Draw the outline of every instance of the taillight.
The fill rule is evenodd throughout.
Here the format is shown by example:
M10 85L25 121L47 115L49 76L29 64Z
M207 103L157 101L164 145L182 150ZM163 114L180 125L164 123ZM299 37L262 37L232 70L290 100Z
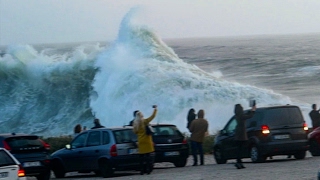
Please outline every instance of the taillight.
M19 165L18 176L19 177L24 177L25 175L25 171L22 166L23 165Z
M185 139L183 139L182 144L187 144L187 140Z
M50 150L50 145L42 140L40 139L39 139L43 145L46 150Z
M264 134L269 134L270 132L269 127L266 125L262 125L261 127L263 135Z
M306 131L308 131L308 128L307 123L304 123L303 125L303 129Z
M11 150L11 148L6 141L3 141L4 148L9 151Z
M112 144L110 151L110 155L113 157L117 156L117 151L116 144L114 144L113 146Z

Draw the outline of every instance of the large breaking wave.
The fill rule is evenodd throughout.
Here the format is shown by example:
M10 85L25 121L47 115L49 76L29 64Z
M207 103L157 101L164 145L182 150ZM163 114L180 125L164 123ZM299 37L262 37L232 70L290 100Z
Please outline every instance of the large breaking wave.
M134 9L126 15L121 23L117 39L108 48L99 44L78 46L67 52L63 52L50 48L39 50L29 45L9 46L4 54L0 59L0 132L19 132L32 133L47 136L71 134L74 126L79 123L86 126L91 127L94 116L101 119L101 123L106 126L121 126L129 123L132 118L132 112L138 108L147 116L151 114L153 104L158 104L159 112L153 123L172 123L177 125L182 131L186 131L185 127L187 110L191 108L206 110L206 117L209 121L211 131L220 128L233 112L233 104L240 103L247 107L248 99L254 97L261 106L273 104L284 104L291 103L289 98L265 89L223 80L212 73L207 73L196 66L186 63L151 30L146 26L133 23L134 15Z

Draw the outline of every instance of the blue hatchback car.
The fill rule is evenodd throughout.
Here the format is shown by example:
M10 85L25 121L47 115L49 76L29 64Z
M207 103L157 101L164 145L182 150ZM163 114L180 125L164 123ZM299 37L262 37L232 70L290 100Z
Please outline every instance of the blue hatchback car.
M81 133L74 138L71 143L64 148L55 152L51 155L52 169L57 179L64 177L67 172L93 172L104 177L109 177L113 175L114 171L121 170L139 170L139 156L136 143L137 141L137 137L133 132L131 127L121 127L117 128L101 128L88 130Z

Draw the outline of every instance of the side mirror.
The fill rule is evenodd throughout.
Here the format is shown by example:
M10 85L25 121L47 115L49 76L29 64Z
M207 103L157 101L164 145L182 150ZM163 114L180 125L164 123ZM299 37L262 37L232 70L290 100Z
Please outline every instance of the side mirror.
M71 149L71 145L69 144L68 143L65 147L65 148L70 150Z

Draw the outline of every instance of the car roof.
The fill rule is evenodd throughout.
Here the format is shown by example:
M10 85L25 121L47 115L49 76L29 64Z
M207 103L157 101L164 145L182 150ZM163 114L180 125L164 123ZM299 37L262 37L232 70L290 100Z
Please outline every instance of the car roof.
M2 133L1 135L0 133L0 137L8 138L11 137L15 137L30 136L34 136L39 137L36 135L29 134L19 133Z
M123 126L121 127L103 127L101 128L89 129L85 131L89 131L104 130L112 130L110 131L117 130L132 129L134 128L131 126Z
M256 111L261 111L269 109L284 108L300 108L298 106L294 105L281 105L277 106L273 106L267 107L262 107L256 108ZM247 109L244 111L248 111L252 109Z
M172 126L176 127L176 125L172 124L149 124L153 127L161 127L168 126Z

